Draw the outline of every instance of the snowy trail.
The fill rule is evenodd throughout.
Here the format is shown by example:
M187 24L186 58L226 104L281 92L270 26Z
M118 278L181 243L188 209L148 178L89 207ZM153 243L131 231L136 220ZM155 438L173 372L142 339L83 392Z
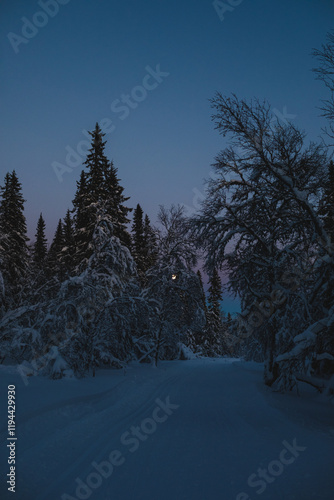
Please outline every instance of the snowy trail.
M18 412L17 424L18 428L17 465L18 477L16 498L20 500L68 500L89 498L93 500L178 500L245 499L263 498L267 500L332 500L334 496L334 407L317 401L307 395L302 398L271 393L262 383L262 367L255 364L222 360L192 360L194 361L164 363L156 370L143 366L130 368L126 374L112 371L102 372L94 379L53 382L35 377L27 388L17 379L18 403L24 409ZM109 478L103 478L91 464L109 461L112 450L119 450L113 471L102 469ZM0 373L4 382L13 383L14 375L4 370ZM132 426L141 426L141 438L130 436ZM281 454L286 442L291 448L295 439L298 449ZM268 469L265 478L258 478L258 468ZM1 458L3 457L5 433L1 432ZM76 491L78 476L86 485ZM13 494L5 491L1 498L13 498ZM172 406L169 411L164 405L168 397ZM1 460L1 472L8 469ZM279 462L282 455L289 463ZM246 482L254 474L251 484Z

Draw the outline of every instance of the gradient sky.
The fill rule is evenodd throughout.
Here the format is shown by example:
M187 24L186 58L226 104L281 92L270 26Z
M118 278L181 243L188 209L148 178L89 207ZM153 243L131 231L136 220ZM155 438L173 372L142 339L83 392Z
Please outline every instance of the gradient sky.
M159 204L181 203L191 208L196 206L203 190L203 179L209 176L214 157L226 143L214 129L208 100L217 90L227 95L234 91L239 97L267 99L278 112L294 116L294 123L307 131L309 138L317 140L324 122L319 116L319 99L326 97L325 89L310 70L316 64L310 52L325 42L326 33L334 26L334 0L244 0L224 14L224 20L220 19L211 1L197 0L178 2L174 0L153 1L65 0L54 17L35 15L42 8L36 0L2 0L0 8L1 92L1 183L6 172L15 169L23 186L29 235L33 237L40 211L46 220L48 238L52 237L58 220L70 208L81 169L79 165L63 175L60 183L52 166L55 161L65 165L66 146L76 150L80 142L86 139L83 130L93 130L96 121L110 119L106 153L118 169L130 206L140 203L154 224ZM154 69L160 64L161 71L168 73L145 97L137 88L148 73L147 65ZM14 49L7 33L25 34L23 17L45 25L39 28ZM115 101L134 91L142 101L127 113L115 112ZM153 87L154 79L144 80Z

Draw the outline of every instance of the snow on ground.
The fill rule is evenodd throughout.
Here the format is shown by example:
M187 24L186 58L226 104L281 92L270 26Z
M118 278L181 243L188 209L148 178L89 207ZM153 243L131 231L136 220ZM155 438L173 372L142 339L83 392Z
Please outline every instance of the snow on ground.
M1 418L0 438L1 476L0 499L14 498L21 500L180 500L245 500L255 499L276 500L333 500L334 493L334 406L306 390L299 398L294 394L283 395L271 392L262 382L262 365L236 360L201 360L163 362L157 369L142 365L131 365L126 371L102 370L93 378L52 381L41 377L30 377L27 387L15 368L0 366L1 388L0 413L6 416L7 384L16 384L17 412L17 494L8 493L4 478L8 471L6 441L6 418Z

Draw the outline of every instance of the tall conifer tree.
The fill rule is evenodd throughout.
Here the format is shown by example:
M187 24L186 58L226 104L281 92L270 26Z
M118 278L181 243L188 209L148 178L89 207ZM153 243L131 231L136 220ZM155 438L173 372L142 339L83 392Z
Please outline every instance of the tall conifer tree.
M24 214L24 199L22 193L22 188L15 171L6 174L4 185L1 189L0 220L0 231L1 237L0 260L1 272L4 280L5 296L5 303L7 308L13 303L17 305L20 301L20 293L22 290L24 277L28 266L28 256L26 220Z
M41 213L37 223L36 236L35 234L36 240L33 249L33 260L36 265L41 268L43 266L47 252L47 240L45 236L45 222Z
M222 296L222 283L217 269L215 268L212 274L209 279L210 286L208 290L209 294L208 299L208 320L206 330L206 334L208 338L208 342L218 351L222 352L223 348L223 330L221 306Z
M145 267L146 247L144 237L143 212L141 207L138 203L134 213L132 228L132 238L133 242L132 247L132 253L135 260L137 266L137 270L140 277L145 273Z
M207 304L205 295L203 283L202 276L200 270L198 270L197 273L196 273L199 279L200 283L202 299L203 309L205 313L206 318L207 318L208 312Z
M62 282L63 277L64 277L62 257L62 253L64 246L64 239L63 224L61 219L60 219L57 226L55 234L48 253L48 263L49 271L52 275L56 275Z
M144 224L143 233L145 245L145 269L148 270L156 264L158 252L157 241L157 237L151 225L150 220L146 213L144 220Z
M74 262L75 246L74 235L73 222L70 210L68 209L65 217L63 223L63 233L64 245L62 251L61 260L63 265L65 276L68 276L72 274L74 267Z
M73 202L75 209L75 229L74 233L76 250L75 257L75 265L81 267L86 265L92 253L92 241L94 230L99 219L105 217L109 218L113 225L113 234L119 238L124 245L130 247L131 243L131 238L126 229L126 225L129 221L127 215L130 209L123 205L129 199L123 196L123 189L120 185L117 176L117 170L106 156L104 151L106 142L102 140L105 134L101 130L97 123L93 132L89 132L92 138L91 147L84 163L86 170L82 171L80 179L77 185L77 191Z

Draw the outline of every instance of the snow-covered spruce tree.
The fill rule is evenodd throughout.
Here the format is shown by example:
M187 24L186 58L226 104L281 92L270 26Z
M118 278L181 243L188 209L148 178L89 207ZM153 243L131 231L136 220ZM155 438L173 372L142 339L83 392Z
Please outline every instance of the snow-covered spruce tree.
M37 268L41 268L43 267L47 253L47 240L45 234L45 222L41 213L37 223L37 227L35 237L35 241L33 249L33 260Z
M94 221L92 214L93 210L89 210L91 203L89 196L89 190L87 186L86 172L82 171L80 177L80 179L77 183L77 189L73 203L75 211L74 220L74 243L75 253L73 257L73 264L74 268L81 266L80 269L84 268L88 261L90 254L88 247L92 237ZM79 270L76 271L78 274Z
M184 216L182 207L173 206L168 210L162 206L158 215L158 219L162 227L157 233L159 251L156 263L147 273L147 286L144 292L145 299L151 306L151 337L155 344L154 354L155 364L160 359L173 359L180 355L180 349L184 353L186 348L194 337L199 337L201 331L205 324L205 314L200 280L192 268L196 264L197 258L195 243L190 234L187 225L187 221Z
M61 251L60 260L64 274L64 278L70 276L74 271L74 264L75 246L74 235L73 222L69 208L63 221L63 247Z
M3 275L0 269L0 318L2 317L5 311L5 288ZM2 242L1 235L0 238L0 251L1 253ZM0 357L0 364L1 362L1 355Z
M6 294L5 279L4 275L5 273L4 267L5 263L5 256L6 248L8 248L8 238L6 234L5 234L0 225L0 318L2 317L6 309Z
M132 319L129 314L124 308L124 302L128 302L124 291L130 280L135 277L135 265L128 248L121 244L120 239L113 235L113 226L110 218L102 215L95 227L91 244L92 250L87 267L79 276L71 278L63 283L61 290L60 307L64 307L64 303L69 299L74 301L79 320L76 324L74 333L65 349L60 351L73 370L78 373L84 373L102 364L119 366L125 361L131 358L133 350L131 333L129 325ZM123 316L120 310L124 312L123 324L121 329L119 316Z
M131 247L131 236L127 229L127 225L129 222L128 214L132 211L132 208L128 208L125 204L130 198L123 195L124 189L120 184L120 180L117 175L118 171L115 167L112 161L110 161L105 172L105 182L104 184L105 188L103 198L105 211L111 218L114 229L114 235L119 238L123 245L130 249Z
M49 265L47 244L47 240L45 234L45 222L41 213L37 223L34 243L29 248L30 257L25 282L24 292L23 294L25 298L24 305L31 304L36 304L47 299L48 295L54 293L55 284L53 281L53 276Z
M208 290L209 294L208 299L208 305L209 311L214 313L216 316L220 315L221 310L222 294L222 282L219 274L217 268L214 268L212 275L209 278L209 285L210 285Z
M151 225L150 220L147 213L144 218L144 230L145 252L145 270L146 272L152 267L156 264L158 252L157 243L157 236L155 231Z
M206 298L204 288L203 282L202 275L200 271L198 269L196 273L199 279L201 288L202 299L203 307L204 312L205 310L205 314L207 317L208 310Z
M65 245L64 236L63 224L61 218L58 223L54 237L48 252L47 261L47 271L48 275L55 276L60 282L63 281L65 273L64 270L64 266L62 260L62 252Z
M204 350L207 355L211 356L220 355L226 353L226 348L224 339L226 328L226 326L223 321L221 306L222 298L222 283L217 268L214 268L212 275L209 278L209 287L207 321L205 332Z
M23 301L22 294L23 286L29 259L28 254L26 220L24 214L24 201L22 193L22 188L15 171L11 173L7 173L5 177L4 185L1 189L0 218L0 233L1 237L0 258L0 270L2 277L2 287L3 306L5 310L18 305Z
M132 254L136 262L138 275L142 284L145 285L146 281L146 272L155 264L157 256L157 248L156 235L150 223L149 217L143 213L142 207L138 204L134 212L132 231Z
M104 135L97 123L94 131L89 133L92 137L91 147L84 163L87 170L82 171L80 179L77 185L77 191L73 203L75 210L74 218L75 228L74 232L75 250L74 261L78 272L85 268L92 252L90 245L98 217L104 214L110 217L114 228L114 235L118 237L122 243L129 247L131 244L131 238L126 229L126 225L129 221L127 215L131 209L127 208L124 204L128 199L123 194L123 189L120 185L117 176L117 170L107 158L104 152L106 143L103 139Z
M207 332L209 313L204 288L202 275L199 269L196 273L199 280L200 287L201 291L201 295L202 305L204 313L205 319L205 324L202 329L202 330L198 332L190 338L190 342L189 346L194 352L199 350L203 351L207 343Z
M216 178L208 183L207 197L203 204L201 213L194 218L194 230L207 254L206 263L208 270L222 265L229 274L229 288L241 296L243 313L257 335L267 357L266 379L271 385L280 375L280 368L274 359L281 353L277 342L283 327L285 332L290 329L290 334L284 343L286 347L290 339L307 328L312 321L323 318L327 313L322 306L322 287L326 287L326 274L333 261L329 237L317 213L317 204L326 181L326 153L322 146L313 144L304 146L304 135L294 125L282 123L278 120L274 124L269 104L256 101L249 103L234 96L227 98L218 93L212 101L216 126L222 134L231 136L233 143L216 157ZM292 287L289 272L300 276L298 287ZM276 297L283 293L288 297L285 307ZM306 354L298 368L306 371ZM259 317L259 309L265 321L253 320ZM291 311L299 321L291 322ZM321 250L323 257L318 259Z
M132 228L132 254L136 263L137 267L137 272L142 282L143 280L146 270L145 266L146 248L144 236L144 230L143 211L140 205L138 203L134 211L133 221Z

